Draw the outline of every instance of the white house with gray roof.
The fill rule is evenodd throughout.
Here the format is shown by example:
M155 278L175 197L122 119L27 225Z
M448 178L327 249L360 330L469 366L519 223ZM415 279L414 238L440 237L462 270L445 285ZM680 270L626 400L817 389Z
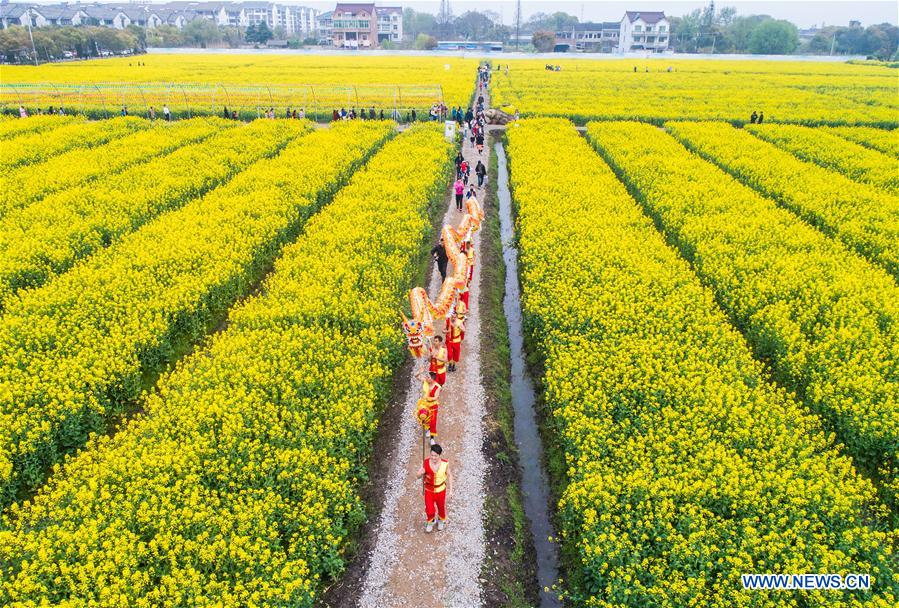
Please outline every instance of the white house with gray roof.
M618 51L623 52L637 52L641 51L660 52L668 50L670 35L670 23L663 12L651 11L627 11L621 21Z

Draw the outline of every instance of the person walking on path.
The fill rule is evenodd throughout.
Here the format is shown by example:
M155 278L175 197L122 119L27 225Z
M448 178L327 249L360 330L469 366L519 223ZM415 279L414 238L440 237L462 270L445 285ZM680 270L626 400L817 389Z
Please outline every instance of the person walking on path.
M446 504L451 496L453 480L448 468L448 460L442 457L442 447L438 444L433 444L430 449L429 458L424 459L422 466L419 470L416 479L423 479L423 493L425 504L426 523L425 528L425 533L431 533L436 523L437 531L443 531L447 521Z
M432 445L436 443L437 431L437 420L439 408L439 398L442 387L437 381L437 373L433 371L429 371L426 375L421 371L417 377L422 381L422 395L419 401L419 408L424 408L428 410L429 414L428 420L429 420L428 436Z
M479 159L475 168L475 172L477 176L478 180L478 187L480 188L484 186L484 184L487 172L486 166Z
M457 178L461 178L461 166L464 159L461 150L457 154L455 161L456 174Z
M482 155L484 147L484 136L483 129L479 128L478 132L476 136L475 141L478 153L478 155Z
M764 119L764 113L760 111L757 122L758 124L762 124Z
M458 211L462 211L463 207L463 198L465 185L461 178L457 178L454 184L454 191L455 195L456 207Z
M463 160L460 166L460 171L461 175L464 185L468 184L470 172L470 166L467 160Z
M446 377L448 357L446 348L443 344L443 339L440 335L432 337L432 343L429 349L430 355L429 371L436 374L435 381L442 387L446 384Z
M750 117L750 121L751 125L756 123L758 119L758 115L756 111L753 111Z
M171 119L171 113L166 103L163 107L163 112L164 120L166 121L170 121Z
M431 253L437 265L438 270L441 276L441 281L445 281L447 268L448 258L442 238L441 238L436 245L432 248Z
M156 118L156 113L155 109L152 105L149 109L149 119L151 120L155 120Z

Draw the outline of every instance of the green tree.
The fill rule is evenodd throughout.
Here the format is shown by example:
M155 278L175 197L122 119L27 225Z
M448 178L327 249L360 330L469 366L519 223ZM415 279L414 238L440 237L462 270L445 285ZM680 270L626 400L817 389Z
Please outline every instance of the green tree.
M434 16L428 13L418 12L406 6L403 13L403 26L404 34L414 41L420 33L432 35L436 32L436 20Z
M744 16L736 17L730 25L727 30L728 35L732 41L734 51L741 53L746 53L749 49L749 41L750 37L756 28L762 23L772 19L769 15L750 15Z
M30 56L31 48L27 30L23 27L15 25L0 31L0 51L9 62L16 62L23 58L27 61Z
M899 45L899 27L888 23L883 23L870 26L866 29L866 54L871 55L882 60L887 60L896 52Z
M532 43L539 52L551 52L555 45L555 33L547 30L534 32L532 39Z
M775 20L771 19L761 23L751 33L748 41L749 51L754 54L765 54L778 55L791 54L798 48L799 42L798 31L795 25L785 20Z
M172 25L162 25L152 29L147 32L147 42L150 47L179 47L184 46L185 42L184 38L178 28Z
M257 26L256 37L255 41L261 44L265 44L266 42L274 37L274 33L272 31L265 22L260 22Z
M489 33L493 27L492 21L485 15L476 11L467 11L455 19L454 26L456 33L462 38L472 40L483 40L489 37Z
M238 48L243 41L243 36L239 27L231 26L226 26L221 28L222 36L223 41L227 43L232 48Z
M431 50L437 47L437 39L433 36L422 33L417 35L414 45L415 49L420 50Z
M580 23L577 17L561 11L550 14L539 12L532 15L523 25L523 30L527 32L550 31L554 32L571 28L571 26Z
M695 52L697 48L698 39L701 29L701 11L698 8L690 13L679 17L674 17L670 20L672 40L676 51L681 52Z
M216 43L221 41L222 35L217 25L211 21L201 18L197 18L185 25L182 31L182 35L187 43L204 48L210 43Z
M147 29L134 24L129 24L126 29L130 33L134 36L137 41L138 47L141 50L146 50L147 44Z

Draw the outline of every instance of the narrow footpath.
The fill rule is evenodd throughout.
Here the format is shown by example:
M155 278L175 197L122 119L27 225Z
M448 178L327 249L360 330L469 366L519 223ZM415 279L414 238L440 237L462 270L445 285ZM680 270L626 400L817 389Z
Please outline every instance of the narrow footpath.
M423 461L421 428L412 417L420 391L420 382L410 374L398 443L392 460L381 515L376 524L377 536L364 579L358 605L365 608L379 608L413 606L474 608L482 604L479 577L484 559L485 541L483 521L485 460L482 450L485 401L480 358L480 325L479 302L481 267L477 257L470 288L471 296L460 363L456 372L449 373L441 394L438 428L438 439L454 477L453 495L447 503L447 528L441 532L425 533L422 482L415 477ZM473 165L479 160L489 167L490 147L485 145L481 156L467 139L462 146L463 157ZM450 183L446 200L447 207L443 225L458 225L464 214L456 210ZM442 281L435 267L428 286L429 297L436 299ZM476 257L481 253L481 236L479 231L473 238ZM484 203L486 188L477 188L478 200ZM442 322L435 326L442 335ZM476 186L477 181L473 170L471 175Z

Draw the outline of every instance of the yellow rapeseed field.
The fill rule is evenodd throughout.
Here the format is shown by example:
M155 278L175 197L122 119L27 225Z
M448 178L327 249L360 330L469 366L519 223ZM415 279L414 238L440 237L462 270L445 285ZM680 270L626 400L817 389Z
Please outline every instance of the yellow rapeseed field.
M805 128L791 125L763 125L759 128L738 129L721 122L682 122L666 123L666 127L689 147L743 180L748 185L773 198L825 232L834 236L899 278L899 196L887 190L860 183L840 173L797 158L792 154L756 137L753 132L773 139L775 134ZM827 141L828 134L824 133L814 146L804 145L802 154L854 166L864 163L871 170L865 175L880 176L883 185L889 184L891 164L894 182L899 183L899 163L877 152L862 148L862 152L868 152L866 163L858 156L850 158L852 144L848 141L843 148L839 142ZM816 138L815 134L800 133L805 138Z
M629 122L609 122L589 124L588 136L628 185L635 190L646 209L694 266L695 272L712 287L720 304L740 326L757 355L770 363L783 386L800 394L811 409L827 419L859 467L876 480L885 500L896 504L899 493L899 327L899 290L893 277L775 203L751 190L717 167L692 154L672 137L651 125Z
M248 289L284 243L289 241L305 220L345 182L364 157L392 132L391 125L375 121L342 124L337 128L318 131L295 140L275 158L255 163L227 184L150 223L41 288L16 296L0 319L0 430L0 493L6 503L20 490L40 483L49 466L60 460L66 449L82 445L90 432L103 431L109 420L139 396L144 375L165 365L181 343L202 337L211 322Z
M752 111L763 111L766 120L812 124L869 124L899 127L899 104L896 100L896 70L882 66L806 62L726 61L634 58L593 61L573 60L502 60L503 69L495 75L492 90L494 104L518 109L523 116L541 115L564 116L580 123L601 119L631 119L660 122L666 120L695 119L749 122ZM546 71L546 63L560 64L562 71Z
M545 365L544 391L565 453L567 486L559 503L562 536L576 551L572 604L592 606L735 606L742 572L876 571L873 593L803 596L803 606L893 606L899 598L891 589L899 582L892 537L885 530L873 488L830 441L820 420L804 411L800 403L765 379L765 371L686 262L672 250L619 181L566 120L528 120L508 130L514 195L518 205L523 309L529 331ZM753 606L781 606L785 596L758 595L752 597ZM566 174L566 180L546 180L549 173Z
M159 393L146 398L146 412L115 438L94 440L79 456L57 470L52 483L30 503L11 509L3 518L0 536L0 603L27 605L47 597L66 597L70 605L149 607L194 604L226 606L312 606L323 577L341 571L344 539L364 518L360 489L366 473L357 463L369 452L378 414L393 372L403 359L405 343L394 314L411 282L426 235L430 234L429 201L443 201L452 148L435 127L418 127L395 138L308 224L299 240L284 251L263 291L231 314L230 328L160 381ZM298 172L280 184L299 186L307 177ZM296 148L312 151L310 135Z
M58 106L104 114L116 114L122 105L143 115L151 105L159 114L165 102L176 115L221 113L224 107L255 117L258 108L274 107L280 117L288 106L329 120L333 109L352 108L401 109L403 114L414 107L420 114L442 98L448 106L465 106L471 98L478 60L453 57L381 57L285 55L193 54L153 55L38 66L3 66L0 72L4 84L52 83L37 94L0 89L0 105L12 111L24 102L29 108ZM67 88L63 84L125 83L133 86L95 89L89 87Z
M432 218L445 204L457 146L443 136L443 124L397 126L394 120L331 121L333 110L373 108L376 117L424 120L435 101L466 108L475 97L475 59L433 56L183 53L0 68L0 605L31 607L312 606L345 565L348 543L367 516L363 500L381 408L391 399L406 355L399 313L433 235ZM509 154L524 328L546 415L543 437L554 483L565 605L597 607L893 607L899 604L899 118L895 68L871 64L680 59L510 59L495 57L490 105L523 116L502 134ZM870 591L743 592L741 573L859 573L871 575ZM224 113L255 119L271 107L277 120L224 120ZM78 112L76 116L39 115L52 106ZM303 110L306 120L284 120L287 110Z

